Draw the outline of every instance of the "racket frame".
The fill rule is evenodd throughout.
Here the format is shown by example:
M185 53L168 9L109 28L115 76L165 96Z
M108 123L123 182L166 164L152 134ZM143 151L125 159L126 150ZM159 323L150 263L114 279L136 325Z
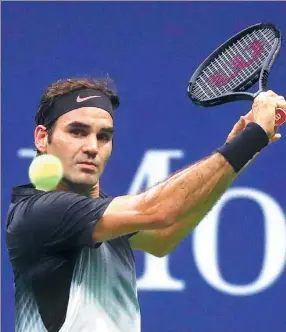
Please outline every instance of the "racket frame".
M260 92L265 91L270 70L276 58L281 46L282 39L280 30L276 26L271 23L258 23L247 28L239 32L222 44L216 49L201 63L192 76L189 82L187 90L188 95L192 102L200 106L209 107L226 103L233 101L244 100L248 100L252 101ZM201 73L217 56L225 51L229 46L249 33L260 28L269 28L274 31L276 40L275 41L271 51L266 60L255 72L240 84L231 92L226 93L214 98L206 99L202 100L198 99L192 95L192 89L197 78ZM259 80L259 89L256 93L244 92L251 87Z

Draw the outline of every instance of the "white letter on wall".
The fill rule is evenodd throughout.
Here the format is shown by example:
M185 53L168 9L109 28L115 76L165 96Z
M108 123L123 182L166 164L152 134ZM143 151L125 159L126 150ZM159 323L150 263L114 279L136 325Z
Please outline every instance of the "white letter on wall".
M134 194L138 193L144 189L144 183L148 188L167 178L170 172L170 165L171 159L178 159L183 157L183 151L179 150L150 150L145 153L142 161L136 173L128 193ZM168 256L160 258L147 254L145 254L145 269L142 277L138 279L138 289L145 290L168 290L174 291L183 290L185 286L184 282L176 279L171 276L169 272L169 261Z
M228 294L240 296L251 295L262 291L274 283L284 269L286 257L286 240L285 217L282 209L274 199L265 193L254 189L246 188L229 189L222 197L194 232L193 243L193 249L195 261L199 271L207 282L216 289ZM218 261L217 253L218 225L219 225L220 213L225 204L229 201L238 198L249 199L255 201L260 207L264 216L265 232L265 248L263 264L259 277L254 282L244 285L235 285L227 283L221 276Z

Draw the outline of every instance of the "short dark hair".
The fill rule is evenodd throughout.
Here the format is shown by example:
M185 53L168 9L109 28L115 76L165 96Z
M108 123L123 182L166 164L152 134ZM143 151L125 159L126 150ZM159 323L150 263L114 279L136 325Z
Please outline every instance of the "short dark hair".
M94 89L103 93L109 98L111 102L114 109L118 107L119 103L119 97L118 97L114 81L108 76L104 79L72 78L62 79L55 82L49 85L46 89L43 94L35 117L36 123L38 123L39 118L45 118L45 116L49 110L49 108L57 97L82 88L89 88ZM55 129L56 125L56 120L47 126L48 143L51 143L52 139L52 135ZM41 155L41 152L37 150L37 155Z

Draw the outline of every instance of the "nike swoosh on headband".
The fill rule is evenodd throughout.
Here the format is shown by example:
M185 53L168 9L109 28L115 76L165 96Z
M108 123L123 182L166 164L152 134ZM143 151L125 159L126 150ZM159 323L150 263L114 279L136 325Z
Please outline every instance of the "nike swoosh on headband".
M94 96L82 97L78 96L76 100L78 103L83 102L90 99L95 98L99 98L102 96L98 96L96 95Z

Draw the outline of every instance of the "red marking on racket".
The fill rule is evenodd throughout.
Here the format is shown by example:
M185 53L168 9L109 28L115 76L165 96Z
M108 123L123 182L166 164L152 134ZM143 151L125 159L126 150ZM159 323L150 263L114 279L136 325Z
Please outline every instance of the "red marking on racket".
M228 62L229 67L234 71L232 75L229 76L226 74L217 73L210 76L209 79L210 83L218 87L222 87L223 86L229 82L239 74L239 72L246 68L250 66L259 58L263 51L264 47L264 43L258 40L255 40L245 47L244 50L246 51L250 49L252 51L252 55L250 59L248 61L244 59L240 56L238 55L233 57L230 62Z
M276 109L275 120L275 125L278 127L282 125L286 120L286 114L284 110L280 108L278 108Z

